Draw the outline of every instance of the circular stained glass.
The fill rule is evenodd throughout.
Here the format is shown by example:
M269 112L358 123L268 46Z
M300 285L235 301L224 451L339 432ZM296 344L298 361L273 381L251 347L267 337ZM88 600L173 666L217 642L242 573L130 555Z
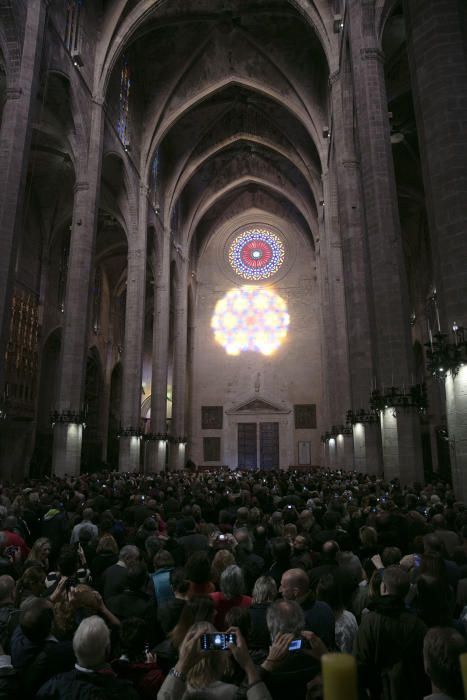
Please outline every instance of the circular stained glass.
M233 270L245 280L260 280L269 278L277 272L283 263L285 254L284 245L279 236L266 229L255 228L243 232L234 239L229 249L229 262Z

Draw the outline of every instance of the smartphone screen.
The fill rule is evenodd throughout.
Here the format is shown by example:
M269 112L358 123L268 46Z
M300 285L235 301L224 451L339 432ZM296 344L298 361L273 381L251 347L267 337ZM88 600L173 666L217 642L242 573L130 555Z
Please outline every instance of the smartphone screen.
M288 649L289 652L301 651L302 650L304 646L303 639L298 638L300 639L295 639L290 642Z
M232 633L216 633L212 634L203 634L200 639L201 651L224 651L228 650L230 644L236 644L236 635Z

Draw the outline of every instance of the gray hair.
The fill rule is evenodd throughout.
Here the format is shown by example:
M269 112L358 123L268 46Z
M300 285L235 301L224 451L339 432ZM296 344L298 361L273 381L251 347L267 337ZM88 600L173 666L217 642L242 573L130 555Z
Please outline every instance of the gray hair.
M83 620L78 627L73 638L73 649L79 665L85 668L93 669L99 666L105 662L108 653L110 649L110 633L104 621L98 615L93 615Z
M222 573L220 579L220 589L221 591L227 599L232 599L244 593L244 580L242 570L236 565L229 565Z
M266 618L268 629L273 642L279 633L291 633L295 635L299 634L305 627L305 620L304 613L300 605L295 601L278 600L268 608Z
M261 576L255 582L252 594L253 603L262 603L273 602L277 596L277 586L274 579L269 576Z
M138 548L134 545L126 545L121 548L119 555L119 559L127 565L133 561L137 561L140 557L140 553Z

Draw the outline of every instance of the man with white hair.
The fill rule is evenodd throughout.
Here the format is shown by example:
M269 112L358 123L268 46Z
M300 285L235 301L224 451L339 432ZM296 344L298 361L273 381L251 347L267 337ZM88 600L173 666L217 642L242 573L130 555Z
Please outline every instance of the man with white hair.
M73 649L77 660L74 670L56 675L42 686L36 696L37 700L67 700L71 697L75 700L88 700L104 697L111 697L117 700L139 700L139 695L130 683L118 679L107 662L110 651L110 633L104 621L99 616L91 616L83 620L76 631L73 638Z

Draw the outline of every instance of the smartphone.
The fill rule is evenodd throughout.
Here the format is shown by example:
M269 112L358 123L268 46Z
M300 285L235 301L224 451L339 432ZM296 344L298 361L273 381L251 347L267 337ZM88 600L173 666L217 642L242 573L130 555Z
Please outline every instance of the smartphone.
M202 651L227 651L230 644L236 644L236 635L232 633L216 633L212 634L203 634L200 639L200 647Z
M303 650L309 648L309 644L306 639L302 638L298 638L293 640L292 640L289 645L288 650L290 652L298 652Z

